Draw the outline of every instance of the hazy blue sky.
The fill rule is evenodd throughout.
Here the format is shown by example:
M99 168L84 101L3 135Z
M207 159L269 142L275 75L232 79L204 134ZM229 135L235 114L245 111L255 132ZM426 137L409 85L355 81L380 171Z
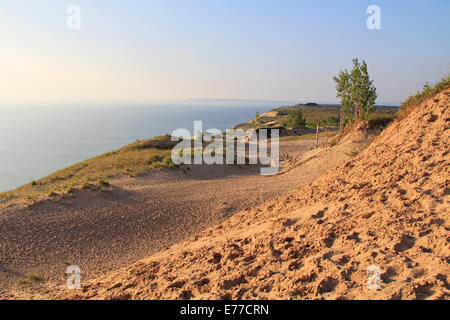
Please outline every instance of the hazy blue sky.
M425 81L435 81L450 71L450 0L345 1L233 0L163 0L159 1L87 0L0 0L0 104L36 103L127 102L154 100L173 100L193 98L223 98L322 101L336 101L332 77L341 69L350 67L352 57L365 58L379 93L378 102L396 102L420 88ZM81 9L81 31L70 31L66 26L66 7L76 3ZM371 31L366 28L367 8L371 3L381 7L381 30Z

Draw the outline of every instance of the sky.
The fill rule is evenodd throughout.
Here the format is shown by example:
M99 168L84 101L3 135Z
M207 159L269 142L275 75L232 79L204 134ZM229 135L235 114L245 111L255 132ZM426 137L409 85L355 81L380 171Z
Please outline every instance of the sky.
M332 77L342 69L351 67L351 60L356 57L366 61L378 92L378 103L397 103L421 88L426 81L435 82L450 72L450 1L446 0L370 0L313 1L289 0L95 0L0 0L0 105L30 104L121 103L208 98L333 102L337 101ZM365 24L369 16L365 11L370 4L381 8L381 30L369 30ZM67 7L76 4L81 10L81 30L69 30Z

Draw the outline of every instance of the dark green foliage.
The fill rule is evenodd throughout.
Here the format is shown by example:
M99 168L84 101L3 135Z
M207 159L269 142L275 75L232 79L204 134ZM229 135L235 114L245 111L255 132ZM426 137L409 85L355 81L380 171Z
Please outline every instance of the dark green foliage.
M154 149L165 150L170 150L179 142L175 141L171 141L171 136L169 135L163 135L165 136L160 136L141 142L140 141L131 146L133 147L132 148L136 150Z
M257 111L255 117L255 122L258 123L260 122L260 115L259 111Z
M341 99L341 129L348 123L358 122L360 120L367 120L369 115L373 110L377 96L375 88L372 81L369 76L366 62L364 60L360 63L358 59L353 59L353 68L350 73L346 70L340 72L339 75L333 78L336 83L337 97Z
M306 125L306 121L301 110L299 108L298 110L294 110L289 112L286 120L285 125L287 127L299 127L304 126Z
M332 117L327 118L325 122L326 126L334 127L338 127L340 122L340 121L339 117L335 116L330 116Z

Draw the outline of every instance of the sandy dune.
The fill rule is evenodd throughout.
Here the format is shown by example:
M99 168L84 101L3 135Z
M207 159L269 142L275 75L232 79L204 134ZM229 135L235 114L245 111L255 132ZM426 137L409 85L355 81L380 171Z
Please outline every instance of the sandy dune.
M257 207L244 210L222 223L137 263L84 283L82 292L67 291L63 286L47 288L46 294L56 298L129 299L345 299L371 298L394 299L448 299L450 295L449 181L450 159L450 91L446 90L422 105L400 122L393 123L365 150L353 159L328 173L306 187ZM381 290L369 290L366 284L368 278L367 269L372 265L379 267L381 274Z
M47 283L65 283L64 271L68 265L74 264L82 268L85 279L93 278L111 270L131 264L205 229L222 222L239 211L256 206L312 182L330 168L346 161L352 148L364 148L368 137L361 132L349 148L336 148L332 151L320 149L322 156L317 156L317 150L311 151L315 141L283 142L280 152L296 159L302 154L314 152L314 160L297 168L288 174L271 177L260 176L258 168L241 168L237 166L191 166L187 174L177 171L161 172L155 171L142 178L122 178L111 181L114 190L109 193L78 192L75 198L58 203L46 202L30 208L2 207L0 215L0 297L11 298L24 296L16 290L27 292L27 288L16 283L27 273L36 273L45 277ZM42 283L36 283L38 293Z

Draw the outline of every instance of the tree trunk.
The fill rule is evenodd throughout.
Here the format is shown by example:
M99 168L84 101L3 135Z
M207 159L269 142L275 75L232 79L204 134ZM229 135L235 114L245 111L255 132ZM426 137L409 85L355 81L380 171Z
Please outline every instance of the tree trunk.
M319 135L319 121L317 121L316 130L316 148L318 147Z

